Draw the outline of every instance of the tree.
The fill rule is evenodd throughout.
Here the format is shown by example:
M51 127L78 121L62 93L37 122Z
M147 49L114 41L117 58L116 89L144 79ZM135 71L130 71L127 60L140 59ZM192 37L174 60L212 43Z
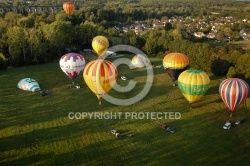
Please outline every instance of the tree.
M104 34L104 29L100 30L102 29L97 30L98 28L98 27L95 23L88 21L84 21L86 22L82 23L78 26L77 27L78 36L80 36L82 37L78 39L79 46L80 45L82 46L80 47L91 48L92 39L96 36L98 35L96 34L101 35L101 33L98 34L98 32L103 31Z
M232 66L231 66L228 71L226 76L227 78L231 78L236 77L236 72L234 67Z
M30 28L34 27L35 22L35 18L30 16L31 17L23 17L17 20L18 27L19 26L23 28Z
M221 42L224 41L224 32L222 31L218 31L215 35L216 39Z
M8 22L8 26L16 26L17 24L17 20L22 17L21 15L13 12L7 12L5 15L4 20Z
M14 0L13 2L13 6L18 7L26 5L24 4L26 3L22 0Z
M140 49L145 45L145 39L141 38L142 37L133 36L131 37L129 37L129 41L130 45L134 46Z
M0 53L0 69L5 69L6 68L7 60L5 56L4 57L3 53Z
M168 31L172 29L173 28L171 23L167 22L166 24L165 22L165 30Z
M107 36L113 37L111 36L117 36L117 31L113 28L108 28L106 31Z
M174 40L178 40L182 39L181 31L178 29L174 29L172 32L172 34L174 38Z
M35 63L42 63L47 62L51 60L51 55L49 53L49 40L48 42L45 38L44 32L41 30L43 29L42 26L36 29L31 29L29 33L30 33L30 39L29 37L30 47L30 53L32 58L32 62Z
M229 59L232 64L236 64L237 62L237 61L241 55L241 52L237 50L235 50L230 54L229 55Z
M30 60L26 57L28 46L28 41L25 34L24 29L14 26L16 27L11 27L7 30L6 34L7 38L8 49L9 57L8 57L11 63L16 66L26 64Z
M49 43L50 50L50 54L52 54L54 58L62 55L65 51L64 51L65 49L74 45L73 41L75 36L76 36L74 29L74 28L71 23L72 22L66 21L56 21L50 24L47 24L42 27L43 32L45 36L45 38Z

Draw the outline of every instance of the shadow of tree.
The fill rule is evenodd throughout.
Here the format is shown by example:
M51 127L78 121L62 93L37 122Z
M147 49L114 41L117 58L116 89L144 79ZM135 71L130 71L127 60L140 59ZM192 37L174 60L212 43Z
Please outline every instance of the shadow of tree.
M225 76L227 74L229 67L230 69L231 63L229 61L221 59L218 59L214 60L211 64L211 69L212 73L216 76Z

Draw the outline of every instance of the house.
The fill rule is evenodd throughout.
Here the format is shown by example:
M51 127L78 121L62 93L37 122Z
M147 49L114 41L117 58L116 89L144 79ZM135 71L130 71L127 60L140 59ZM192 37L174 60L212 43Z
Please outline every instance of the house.
M194 32L194 36L198 38L206 37L204 36L206 35L202 32Z
M134 31L136 34L137 35L143 32L143 28L140 26L135 26Z
M206 37L210 39L214 39L215 38L215 34L213 32L209 32L211 33L208 33Z
M161 21L156 19L156 20L153 21L153 28L156 29L163 27L165 27L165 23L167 22L163 22Z

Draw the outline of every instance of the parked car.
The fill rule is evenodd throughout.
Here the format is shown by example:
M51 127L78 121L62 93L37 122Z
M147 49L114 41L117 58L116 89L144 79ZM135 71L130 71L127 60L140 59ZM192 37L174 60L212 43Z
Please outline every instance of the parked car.
M128 79L124 76L121 76L121 79L125 81L126 80Z
M245 121L245 120L246 119L242 118L238 120L234 123L237 125L239 125Z
M223 127L225 129L230 129L231 127L231 122L226 122Z

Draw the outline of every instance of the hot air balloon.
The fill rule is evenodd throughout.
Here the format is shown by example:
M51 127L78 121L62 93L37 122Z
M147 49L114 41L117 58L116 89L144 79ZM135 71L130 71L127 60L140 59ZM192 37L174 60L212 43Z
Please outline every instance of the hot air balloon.
M237 78L228 78L221 82L220 86L219 87L219 92L224 103L229 110L231 114L230 116L232 116L233 111L237 108L244 102L248 95L249 91L249 86L244 80Z
M40 87L37 81L31 78L24 78L22 79L18 82L17 87L23 90L34 92L36 92L41 91Z
M64 2L63 4L63 8L65 12L66 12L69 17L70 15L75 8L73 3L71 2Z
M178 76L184 71L188 68L189 61L188 57L184 54L180 53L170 53L166 55L165 56L163 60L163 65L165 69L167 74L170 76L173 81L173 86L177 85L176 84L176 80L178 80Z
M190 104L190 108L192 103L199 100L206 92L209 88L210 83L210 79L208 75L204 72L200 70L189 69L189 70L184 71L179 75L178 80L178 87L181 92L188 101Z
M59 63L60 67L65 74L72 80L77 78L80 72L84 69L85 65L85 60L83 56L79 54L75 53L68 53L64 55L60 58L60 59ZM74 84L74 82L71 83Z
M92 43L92 47L99 57L104 55L107 50L109 46L109 42L107 38L104 36L97 36L93 38Z
M116 82L118 73L117 69L115 65L109 61L102 59L96 59L98 60L94 60L88 63L85 68L83 74L84 79L86 83L90 89L97 97L99 101L99 105L101 105L102 96L109 92L110 90Z
M146 67L150 65L150 63L147 58L140 54L138 54L134 56L131 61L131 66L139 68Z

